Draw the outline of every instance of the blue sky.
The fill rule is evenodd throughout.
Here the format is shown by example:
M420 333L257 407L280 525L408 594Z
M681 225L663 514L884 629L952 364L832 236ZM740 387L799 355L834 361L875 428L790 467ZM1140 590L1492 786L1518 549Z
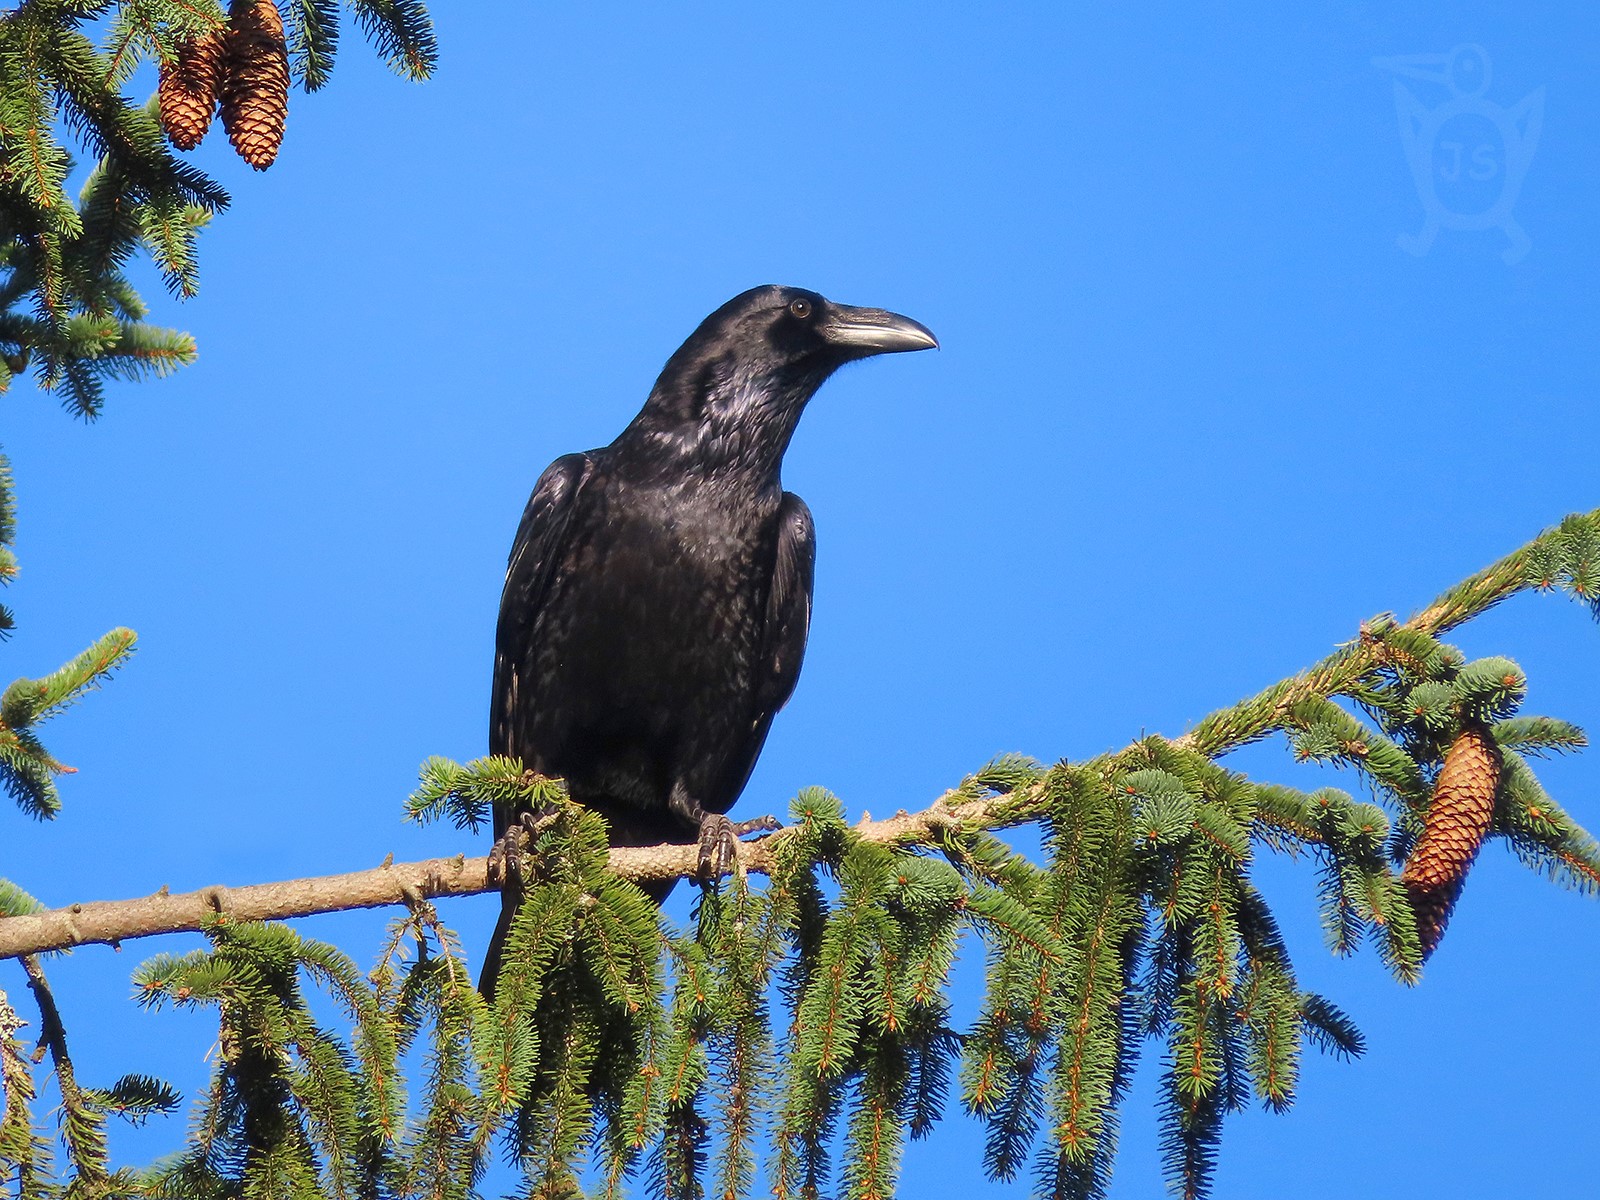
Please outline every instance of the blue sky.
M350 28L329 90L295 98L280 162L254 177L215 134L195 157L234 190L236 206L204 236L203 294L155 315L196 333L202 359L172 381L119 388L101 422L85 429L24 388L3 400L22 513L11 674L43 672L117 623L140 631L140 654L115 682L49 730L51 748L78 768L49 827L0 811L1 871L50 903L317 874L484 847L462 833L400 824L400 805L424 756L483 752L492 631L505 555L528 489L553 456L609 441L639 406L661 363L706 312L748 285L780 281L911 314L939 333L941 352L862 363L827 385L803 420L784 469L819 525L816 606L806 669L738 811L780 811L802 785L827 785L855 812L919 807L999 751L1079 759L1149 731L1170 732L1319 658L1374 612L1411 609L1571 511L1595 507L1600 88L1591 63L1600 15L1583 6L1241 4L1227 12L935 4L473 6L441 3L439 78L417 87L389 76ZM1557 1195L1589 1187L1592 1082L1600 1068L1600 908L1538 879L1491 846L1421 987L1402 990L1370 954L1335 962L1320 945L1308 863L1261 863L1303 978L1359 1020L1371 1048L1354 1064L1311 1059L1294 1111L1232 1118L1216 1186L1218 1196ZM1486 50L1493 78L1432 140L1424 170L1447 172L1455 143L1499 173L1434 181L1445 217L1488 207L1507 176L1497 116L1543 88L1542 124L1511 211L1528 249L1508 265L1508 229L1442 229L1423 255L1399 246L1427 216L1397 119L1396 81L1430 114L1452 99L1447 83L1394 75L1372 61L1466 46ZM53 967L84 1078L145 1070L196 1090L215 1028L200 1017L142 1014L125 997L137 962L192 938L80 952ZM1530 710L1600 726L1600 632L1577 606L1549 597L1518 600L1457 635L1465 651L1515 656L1531 675ZM955 1115L906 1159L906 1194L1023 1194L982 1181L977 1126ZM1159 1192L1150 1073L1127 1105L1116 1197ZM1582 822L1600 826L1594 756L1546 765L1543 778ZM386 918L356 913L303 924L367 962ZM453 901L446 917L481 951L496 901ZM1263 778L1307 782L1278 745L1236 758ZM181 1138L176 1118L121 1144L146 1157Z

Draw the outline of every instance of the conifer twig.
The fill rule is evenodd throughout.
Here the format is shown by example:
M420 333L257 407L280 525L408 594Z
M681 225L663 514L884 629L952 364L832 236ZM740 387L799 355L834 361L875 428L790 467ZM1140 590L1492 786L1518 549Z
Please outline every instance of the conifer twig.
M102 1116L89 1105L83 1089L78 1082L67 1044L65 1028L52 991L38 959L31 954L22 956L23 967L40 1012L39 1053L47 1049L54 1067L63 1110L63 1131L67 1147L80 1179L92 1186L104 1182L106 1149Z
M212 887L181 894L162 892L134 900L89 903L0 919L0 959L87 944L108 944L156 934L199 930L217 914L235 921L276 919L490 891L488 859L459 857L387 865L365 871L233 888ZM1207 717L1173 744L1214 758L1285 727L1294 706L1310 697L1329 697L1353 687L1383 662L1384 642L1364 633L1306 671ZM862 840L907 846L937 842L952 832L1004 828L1043 817L1050 803L1051 773L1013 789L977 797L951 790L926 809L875 821L865 817L854 828ZM1433 636L1455 627L1521 591L1548 588L1553 584L1536 567L1540 556L1566 534L1566 526L1553 529L1442 594L1403 627ZM636 883L694 876L698 869L698 848L694 845L612 848L610 869ZM748 873L769 873L775 847L790 833L783 831L739 846L739 866ZM1084 764L1084 769L1112 772L1137 746ZM1600 509L1575 521L1600 521Z

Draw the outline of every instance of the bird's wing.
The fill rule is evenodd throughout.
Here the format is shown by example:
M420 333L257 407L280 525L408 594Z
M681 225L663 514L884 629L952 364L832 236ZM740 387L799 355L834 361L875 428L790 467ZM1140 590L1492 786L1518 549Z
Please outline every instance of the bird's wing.
M796 686L808 637L812 600L815 553L814 525L808 508L798 496L785 492L779 512L777 553L768 603L762 651L763 675L757 690L756 721L765 722L785 704Z
M490 753L521 758L526 766L539 770L540 763L530 760L532 748L520 744L525 706L536 699L525 692L525 674L531 670L539 619L549 599L550 586L564 553L577 496L594 467L588 456L580 453L559 457L541 475L525 509L510 553L496 632L490 723ZM513 872L504 882L501 914L487 951L479 983L485 997L491 1000L510 926L523 892ZM497 808L494 813L495 840L498 845L509 824L509 815Z
M490 724L490 753L522 758L530 748L519 745L522 708L533 698L525 695L523 674L530 668L537 623L548 599L550 583L565 546L574 500L593 466L587 455L579 453L560 457L543 472L525 508L509 558L496 633ZM496 837L504 832L504 817L497 811L495 822Z

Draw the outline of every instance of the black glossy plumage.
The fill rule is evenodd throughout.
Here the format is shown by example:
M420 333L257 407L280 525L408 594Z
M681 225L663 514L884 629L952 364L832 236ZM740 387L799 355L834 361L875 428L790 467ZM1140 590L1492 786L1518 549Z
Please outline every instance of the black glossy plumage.
M607 817L613 844L643 845L695 839L706 821L732 808L750 774L775 714L793 692L804 653L811 607L814 534L804 502L781 489L780 464L804 405L832 372L855 357L937 345L927 329L893 313L835 305L813 292L769 286L745 292L715 311L668 361L637 418L608 447L558 458L542 475L525 510L510 557L497 632L490 732L490 752L519 758L531 770L566 779L574 798ZM504 933L519 896L510 884L483 977L491 986Z

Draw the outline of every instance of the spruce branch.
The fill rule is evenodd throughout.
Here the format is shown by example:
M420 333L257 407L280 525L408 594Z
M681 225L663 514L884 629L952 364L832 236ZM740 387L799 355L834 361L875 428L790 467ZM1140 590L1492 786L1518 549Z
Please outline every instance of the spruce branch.
M219 100L230 138L247 162L264 169L275 158L284 127L292 64L275 0L239 0L226 18L217 0L95 0L81 4L32 1L0 12L0 392L32 364L39 387L58 394L68 409L89 420L100 413L107 380L159 377L195 360L195 347L188 334L142 323L146 307L123 272L137 251L147 252L175 296L188 299L198 290L197 236L210 217L228 208L228 194L175 151L197 147ZM414 81L430 78L439 54L433 28L423 0L352 0L354 18L395 72ZM341 13L337 0L291 0L293 69L308 92L325 85L332 69ZM154 60L161 66L157 94L144 106L121 93L141 62ZM77 202L64 190L75 164L68 142L97 162ZM81 27L99 22L107 27L99 45Z
M1517 716L1527 679L1508 658L1467 659L1437 635L1518 591L1562 585L1591 604L1600 570L1600 514L1576 517L1449 592L1408 624L1381 617L1312 669L1213 715L1181 738L1144 737L1112 755L1050 767L1013 755L992 762L922 811L848 825L838 798L813 787L795 798L790 827L738 848L732 890L707 886L691 933L668 934L639 884L696 875L696 845L609 848L603 820L510 758L426 761L408 815L476 829L495 809L537 812L520 848L498 859L442 859L327 877L43 911L17 888L0 885L0 956L177 930L203 930L214 949L154 959L135 976L148 1002L220 1003L222 1067L201 1105L193 1149L147 1178L149 1194L187 1197L253 1179L364 1196L389 1178L431 1179L435 1195L465 1195L496 1135L521 1164L533 1194L569 1194L591 1152L611 1194L641 1162L662 1195L702 1196L710 1172L724 1197L752 1189L762 1112L772 1114L774 1194L891 1195L903 1142L932 1126L958 1060L965 1105L988 1129L985 1165L992 1178L1013 1178L1032 1157L1042 1193L1085 1200L1106 1194L1129 1071L1143 1041L1164 1043L1162 1160L1174 1188L1196 1198L1209 1193L1224 1118L1256 1097L1275 1110L1292 1104L1303 1045L1358 1054L1360 1035L1332 1005L1299 989L1274 917L1249 878L1255 848L1311 852L1322 862L1321 899L1332 948L1346 953L1366 934L1397 979L1413 983L1444 922L1416 898L1431 853L1462 824L1450 807L1464 739L1505 768L1474 792L1467 849L1443 878L1452 900L1485 833L1504 838L1529 865L1587 891L1600 879L1600 847L1544 793L1524 755L1580 747L1583 731L1555 719ZM521 894L492 1001L472 990L461 952L431 914L430 897L492 890L508 877ZM369 989L339 952L264 920L402 902L408 910ZM1390 811L1330 787L1309 793L1250 780L1215 759L1271 732L1285 734L1295 755L1357 770ZM106 1092L79 1091L66 1142L81 1177L104 1169L100 1113L161 1108L168 1097L137 1079ZM949 1028L948 972L960 928L977 931L989 947L988 994L970 1035ZM17 685L0 703L21 734L101 670L91 656L53 686ZM397 1064L428 1023L434 1028L427 1115L407 1120ZM297 982L302 975L334 995L357 1034L347 1043L317 1026ZM1047 869L1016 855L990 831L1030 821L1047 830ZM415 967L390 966L406 930L419 942ZM754 1067L776 1049L786 1065L768 1084ZM768 1011L775 977L788 1028L779 1034ZM752 872L772 877L760 892L746 887Z
M1152 768L1152 746L1213 758L1277 732L1294 730L1304 704L1361 691L1377 671L1414 661L1417 641L1435 638L1519 593L1565 587L1599 613L1600 599L1589 584L1600 549L1600 510L1573 516L1502 559L1451 588L1404 624L1384 616L1365 623L1357 637L1309 669L1203 719L1192 731L1174 739L1148 738L1085 763L1041 769L1015 756L998 760L922 810L874 820L867 816L848 830L854 840L893 847L944 847L988 831L1048 818L1075 780L1108 779ZM344 874L228 888L220 886L120 901L82 903L44 912L0 918L0 959L87 944L108 944L163 933L200 931L218 913L237 921L270 920L490 891L489 859L457 857L383 866ZM469 826L518 783L515 771L486 759L479 773L436 758L425 764L423 784L411 805L412 816L451 816ZM1252 821L1262 838L1293 844L1324 845L1348 839L1319 814L1329 803L1301 805L1290 789L1259 785ZM698 848L690 844L610 849L610 870L637 883L694 877L698 872ZM770 836L740 845L736 870L767 875L792 844L829 833L809 818ZM1588 880L1590 839L1574 826L1557 851L1561 867ZM1369 878L1366 911L1390 899ZM463 778L483 784L477 792L456 790ZM1509 740L1521 740L1531 726L1517 725ZM1380 922L1392 938L1402 922ZM1571 734L1550 734L1551 742L1572 742Z
M7 1164L5 1183L14 1183L20 1196L37 1196L44 1193L41 1177L49 1174L51 1144L36 1131L31 1111L36 1094L32 1060L18 1035L27 1024L16 1012L5 993L0 990L0 1162Z
M15 680L0 696L0 789L13 797L25 813L40 819L50 819L60 810L54 777L76 770L56 760L39 741L33 730L90 691L125 662L136 644L136 635L129 629L115 629L45 678Z
M78 1082L68 1049L65 1029L52 991L36 956L24 955L21 962L40 1013L39 1048L48 1051L56 1076L61 1102L61 1122L64 1141L77 1178L91 1193L104 1186L108 1178L107 1151L104 1129L104 1111Z

